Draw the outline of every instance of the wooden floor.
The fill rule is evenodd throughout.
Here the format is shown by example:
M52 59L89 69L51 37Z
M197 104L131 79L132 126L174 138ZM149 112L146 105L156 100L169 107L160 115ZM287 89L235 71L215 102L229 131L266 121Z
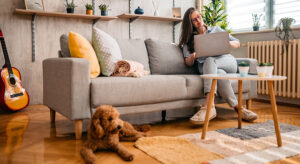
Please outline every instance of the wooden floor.
M79 154L79 151L86 137L85 133L82 140L75 140L74 131L74 124L62 116L57 114L55 126L50 124L49 109L42 105L33 105L22 111L11 114L0 114L0 163L57 163L84 163ZM201 132L203 126L194 126L189 123L187 119L181 119L181 120L162 123L151 125L151 131L148 132L150 136L157 136L161 135L168 136L174 136L191 133ZM158 162L134 147L132 142L122 142L131 152L135 154L135 159L131 162L123 162L115 153L109 152L98 152L97 154L98 162L111 164L116 163L144 163L142 164L153 163L155 164L160 162ZM219 129L237 126L237 116L233 110L229 109L226 104L221 104L217 110L218 114L217 118L211 121L209 125L209 130ZM282 106L278 105L279 121L281 123L287 123L293 125L300 126L300 108L294 107ZM272 119L271 108L270 104L259 102L253 102L253 111L259 114L259 119L254 122L263 122ZM297 156L272 162L273 163L300 163L300 155ZM83 129L86 129L88 122L85 120ZM248 124L243 121L243 125Z

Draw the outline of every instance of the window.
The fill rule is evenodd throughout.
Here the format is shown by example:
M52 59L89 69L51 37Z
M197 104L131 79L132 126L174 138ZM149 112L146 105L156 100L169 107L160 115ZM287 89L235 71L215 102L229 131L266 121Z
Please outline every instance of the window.
M292 25L300 25L300 0L274 0L274 20L273 27L275 27L278 23L281 18L287 17L294 18L296 21L296 23Z
M229 27L230 28L234 31L243 31L250 30L252 27L253 22L252 19L252 13L255 13L262 14L260 24L261 28L266 26L265 25L265 10L266 12L265 5L265 0L227 0L226 3L226 11L228 15Z
M278 23L281 18L288 17L294 18L296 21L296 23L292 25L300 25L300 0L226 0L226 11L228 15L229 27L234 31L248 31L252 30L253 21L252 20L252 13L262 14L260 21L260 29L269 28L274 28Z

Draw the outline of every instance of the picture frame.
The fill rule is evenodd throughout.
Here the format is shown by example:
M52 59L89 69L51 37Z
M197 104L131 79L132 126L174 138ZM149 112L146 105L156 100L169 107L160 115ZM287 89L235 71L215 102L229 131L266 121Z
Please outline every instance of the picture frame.
M27 10L32 10L45 11L44 2L44 0L24 0L25 8Z
M174 18L181 18L181 8L179 7L175 7L173 8L172 9L172 14Z

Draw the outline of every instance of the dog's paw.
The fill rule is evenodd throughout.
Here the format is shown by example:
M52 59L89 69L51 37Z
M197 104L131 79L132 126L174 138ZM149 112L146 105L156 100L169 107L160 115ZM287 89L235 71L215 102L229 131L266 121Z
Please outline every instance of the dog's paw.
M151 127L150 125L134 125L134 127L137 131L142 132L146 132L150 131Z
M136 134L136 139L142 138L143 137L147 137L149 135L146 133L142 132L138 132L137 136Z
M134 159L134 155L132 154L127 155L129 156L124 157L124 160L128 161L132 161Z
M148 137L149 135L147 133L143 133L142 131L141 135L144 137Z

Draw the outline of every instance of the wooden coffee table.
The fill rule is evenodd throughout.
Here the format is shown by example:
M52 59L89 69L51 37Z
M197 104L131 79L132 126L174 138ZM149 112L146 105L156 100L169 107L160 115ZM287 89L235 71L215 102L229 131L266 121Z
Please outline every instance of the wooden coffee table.
M207 110L205 118L204 127L203 125L202 139L205 139L206 133L208 127L209 119L209 114L213 103L212 101L214 97L217 80L222 79L234 80L238 80L238 128L240 129L242 126L242 110L241 112L242 106L242 84L243 80L246 80L267 81L272 109L273 118L276 134L278 147L282 147L282 142L281 138L280 129L278 121L277 107L273 84L274 82L275 81L284 80L288 78L285 76L274 76L276 75L269 77L259 77L256 75L249 75L245 77L240 77L240 75L238 74L207 74L199 76L204 79L212 79L212 81L209 100L208 101Z

